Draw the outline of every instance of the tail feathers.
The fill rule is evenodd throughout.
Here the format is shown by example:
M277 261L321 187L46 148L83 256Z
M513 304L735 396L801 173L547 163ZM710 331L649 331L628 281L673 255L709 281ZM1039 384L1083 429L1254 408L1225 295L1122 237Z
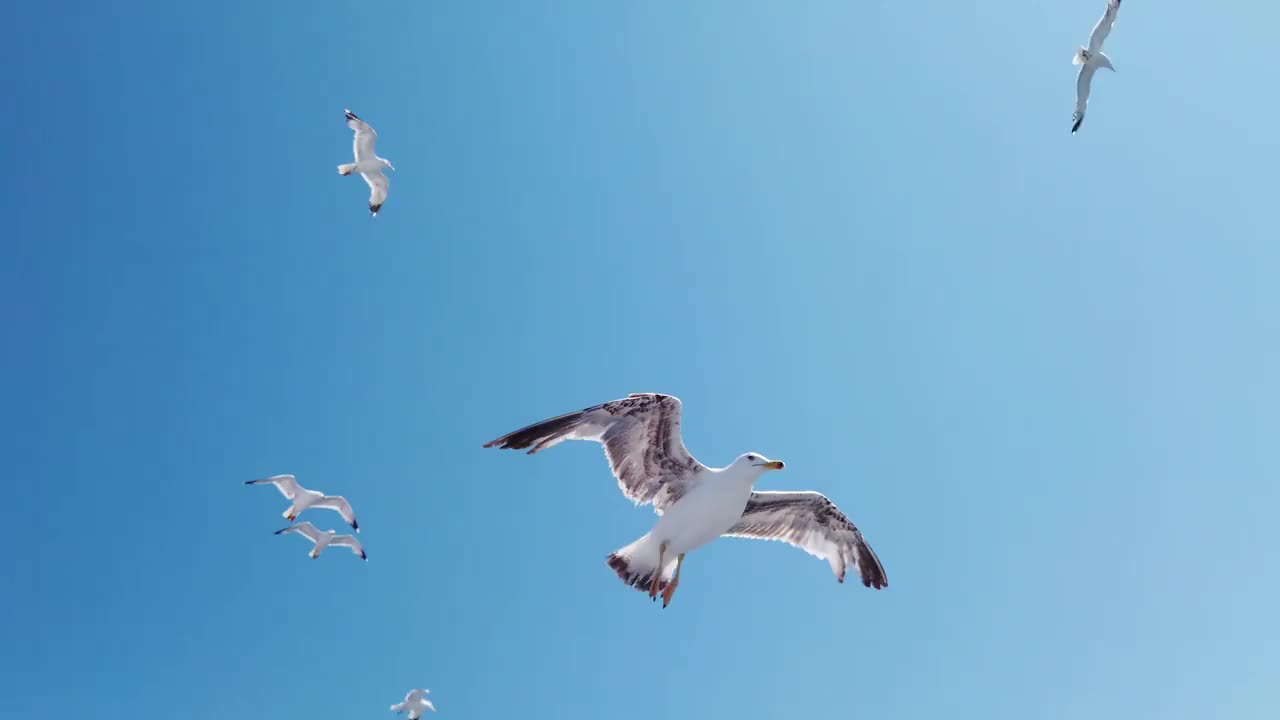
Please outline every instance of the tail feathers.
M344 176L351 174L355 170L356 166L355 164L341 164L337 166L338 173Z
M607 559L608 564L623 582L639 591L650 592L656 575L658 579L658 592L664 590L673 577L675 565L675 557L666 558L662 568L657 567L659 547L648 534L635 542L609 555Z
M1076 51L1073 57L1072 62L1073 65L1081 65L1085 63L1087 59L1087 49L1083 47L1079 47Z

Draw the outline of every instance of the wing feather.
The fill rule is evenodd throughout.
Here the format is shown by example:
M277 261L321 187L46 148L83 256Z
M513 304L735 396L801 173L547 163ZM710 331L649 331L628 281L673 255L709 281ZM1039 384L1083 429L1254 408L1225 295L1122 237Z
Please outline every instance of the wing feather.
M689 454L681 438L681 401L673 396L645 392L539 422L503 436L484 446L505 449L527 449L529 455L568 440L588 440L602 444L611 469L624 495L638 505L652 504L659 514L686 493L705 467Z
M1121 0L1108 0L1107 7L1102 17L1095 26L1091 34L1088 47L1091 54L1100 51L1113 26Z
M807 491L803 492L753 492L740 520L726 532L726 536L782 541L828 561L838 581L842 583L847 569L851 564L855 567L864 586L880 589L889 585L881 563L860 532L831 501L820 493Z
M348 126L354 131L353 146L354 159L358 164L375 159L375 151L376 133L372 127L357 116L348 109L344 111Z

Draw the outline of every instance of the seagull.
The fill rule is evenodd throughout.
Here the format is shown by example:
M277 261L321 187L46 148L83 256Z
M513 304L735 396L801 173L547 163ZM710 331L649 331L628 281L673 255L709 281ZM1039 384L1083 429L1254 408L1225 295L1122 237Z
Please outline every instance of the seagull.
M374 148L377 136L373 128L349 110L344 111L348 126L355 131L353 146L355 163L338 165L338 172L345 177L353 172L358 172L370 187L369 209L372 216L376 216L385 201L388 191L389 181L382 171L384 167L395 170L390 161L375 155Z
M312 559L316 559L323 550L329 545L346 546L351 548L352 552L362 559L367 560L367 556L358 540L353 535L338 535L332 530L319 530L311 523L305 521L277 531L273 534L297 533L314 542L314 546L309 554Z
M652 504L659 517L650 533L607 556L607 563L623 582L655 599L660 591L666 608L679 584L685 555L722 535L783 541L827 561L839 582L843 582L847 567L854 566L865 586L879 589L888 585L883 567L858 530L832 502L818 492L758 492L752 487L766 472L784 469L784 464L754 452L743 454L725 468L710 468L698 462L687 451L680 436L681 400L670 395L641 393L536 423L487 443L484 447L523 449L532 454L568 440L589 440L602 444L611 469L624 495L638 505Z
M1073 58L1073 64L1081 66L1077 81L1077 99L1071 131L1075 135L1083 121L1092 79L1097 69L1103 67L1115 71L1109 57L1102 52L1102 46L1113 25L1122 0L1108 0L1106 11L1093 30L1087 47L1078 48Z
M436 707L424 696L431 691L423 689L413 689L406 696L403 702L389 706L390 710L399 713L408 712L408 720L419 720L426 709L436 713Z
M272 484L293 504L281 514L292 523L305 510L311 508L325 508L337 511L342 517L355 531L359 533L359 527L351 507L347 500L341 496L331 496L301 487L293 474L282 474L262 479L246 481L246 485Z

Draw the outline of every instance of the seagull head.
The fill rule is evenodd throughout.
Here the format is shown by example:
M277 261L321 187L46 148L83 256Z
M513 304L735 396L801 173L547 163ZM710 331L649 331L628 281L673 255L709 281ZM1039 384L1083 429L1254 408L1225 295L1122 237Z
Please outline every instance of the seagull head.
M383 166L393 171L395 171L394 167L390 161L384 158L379 158Z
M781 470L785 467L783 461L772 461L761 454L752 452L742 455L735 461L734 465L750 469L753 476L757 476L767 471L774 470Z

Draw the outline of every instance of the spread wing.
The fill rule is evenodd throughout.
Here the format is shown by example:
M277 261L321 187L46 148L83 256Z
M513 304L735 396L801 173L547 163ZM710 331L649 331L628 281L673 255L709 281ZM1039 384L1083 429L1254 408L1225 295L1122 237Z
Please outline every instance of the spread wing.
M588 440L603 444L607 459L624 495L638 505L652 504L659 514L686 493L705 467L691 456L685 448L680 434L681 401L672 395L638 394L540 422L503 436L484 446L505 449L526 449L531 454L568 440Z
M380 169L373 172L362 172L361 176L371 188L371 194L369 200L369 209L372 215L376 215L384 203L388 193L389 185L389 181Z
M376 140L376 133L373 128L354 114L349 109L344 111L348 126L355 131L353 143L353 152L356 163L362 163L368 161L372 161L375 157L374 149Z
M782 541L828 561L839 582L843 582L846 570L851 564L855 566L864 586L880 589L888 585L887 578L879 560L859 531L829 499L817 492L753 492L740 520L726 532L726 536Z
M346 546L350 548L354 554L367 561L367 556L360 543L354 536L348 535L337 535L332 538L329 545L342 546Z
M1097 71L1098 65L1087 63L1081 66L1077 82L1077 100L1073 117L1072 134L1076 133L1082 124L1090 92L1092 78Z
M257 480L246 481L245 484L249 485L270 484L275 486L287 500L294 500L300 489L295 477L290 474L283 474Z
M337 511L346 522L354 529L358 532L359 527L349 502L343 496L327 496L310 507L331 509Z
M1091 54L1100 51L1105 40L1110 33L1116 17L1121 0L1108 0L1107 7L1102 17L1095 26L1091 34L1088 47Z
M314 543L318 542L320 537L320 533L311 522L301 522L278 531L274 534L296 533L301 535Z

